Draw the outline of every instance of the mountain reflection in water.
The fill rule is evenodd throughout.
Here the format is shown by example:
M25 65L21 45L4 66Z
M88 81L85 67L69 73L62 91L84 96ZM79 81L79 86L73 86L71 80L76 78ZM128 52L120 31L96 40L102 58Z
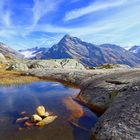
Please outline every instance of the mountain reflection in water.
M96 115L87 108L81 105L76 102L71 98L79 93L79 89L72 88L57 82L41 81L43 82L35 82L28 84L21 85L17 86L18 85L13 85L8 87L2 86L0 88L0 139L3 140L47 140L90 140L90 130L92 126L96 123L97 119ZM28 129L16 123L16 119L20 117L20 112L26 112L27 116L29 116L34 113L35 110L38 105L43 105L47 111L52 112L58 116L57 120L52 123L41 128L36 127L32 127Z

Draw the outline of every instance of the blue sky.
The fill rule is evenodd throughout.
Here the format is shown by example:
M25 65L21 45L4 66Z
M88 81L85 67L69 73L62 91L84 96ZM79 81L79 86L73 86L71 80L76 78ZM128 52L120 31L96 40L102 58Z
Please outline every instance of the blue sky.
M31 48L37 46L42 46L49 47L60 40L65 34L69 34L73 36L80 37L82 40L96 44L109 43L117 44L125 47L133 45L140 45L140 0L0 0L0 42L3 42L16 49L20 49Z

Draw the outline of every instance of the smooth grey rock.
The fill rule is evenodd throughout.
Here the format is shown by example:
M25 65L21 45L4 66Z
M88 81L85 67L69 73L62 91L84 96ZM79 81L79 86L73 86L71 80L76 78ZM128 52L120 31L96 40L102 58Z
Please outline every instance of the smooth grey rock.
M99 119L96 125L92 130L92 132L96 137L97 140L104 140L108 139L115 140L140 140L140 100L139 102L140 96L140 90L138 91L134 91L129 89L128 91L118 93L120 94L109 108Z

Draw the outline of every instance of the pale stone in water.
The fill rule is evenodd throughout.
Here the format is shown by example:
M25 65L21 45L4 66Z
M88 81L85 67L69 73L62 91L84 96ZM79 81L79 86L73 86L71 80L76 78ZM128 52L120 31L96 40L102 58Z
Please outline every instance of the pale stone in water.
M48 117L49 115L49 113L47 112L45 112L44 117Z
M56 115L54 116L49 116L44 119L36 124L38 126L43 126L53 122L57 117Z
M42 119L39 115L35 114L34 115L33 114L31 118L32 122L38 122L42 120Z
M45 116L46 113L45 108L44 106L38 106L36 109L37 114L40 116Z
M25 117L21 118L19 118L15 121L18 123L29 119L29 117Z

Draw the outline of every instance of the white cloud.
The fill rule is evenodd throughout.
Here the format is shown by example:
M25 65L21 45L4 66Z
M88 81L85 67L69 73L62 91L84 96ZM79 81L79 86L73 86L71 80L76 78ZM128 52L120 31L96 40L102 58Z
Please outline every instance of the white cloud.
M100 20L101 21L96 22L92 21L92 20L83 26L75 27L63 27L55 26L47 24L41 25L37 25L34 30L37 31L42 31L47 32L64 34L68 33L74 36L76 36L88 41L92 42L93 41L98 43L101 42L105 41L109 43L123 43L128 44L128 43L130 39L127 39L128 37L133 39L134 41L132 42L135 42L138 32L134 34L131 34L134 32L133 28L137 28L140 24L139 12L135 12L138 11L139 11L140 7L138 4L136 5L131 5L125 9L122 10L113 15ZM59 39L63 36L57 38L59 38Z
M5 6L9 6L8 5L10 2L10 0L6 0L4 1L0 1L0 20L1 18L0 23L5 27L10 27L11 25L11 11L8 9L6 8L5 10Z
M100 17L100 20L96 21L92 20L92 16L88 17L87 16L87 21L82 25L70 27L71 26L59 26L47 23L41 24L38 22L43 16L48 15L52 12L55 11L59 10L59 6L63 0L57 0L59 1L54 0L48 1L50 0L34 0L35 3L31 13L28 14L33 14L33 24L25 25L23 26L11 24L11 20L12 18L10 9L4 9L5 1L3 0L4 1L0 1L1 6L0 7L0 20L1 18L0 24L3 26L0 26L0 41L4 40L4 39L15 47L18 48L22 47L27 48L36 46L38 44L44 46L42 45L50 46L59 41L63 35L67 33L73 35L71 36L76 36L90 42L102 43L103 41L111 43L117 43L114 41L121 42L127 44L128 44L130 40L133 44L137 44L134 42L139 42L139 38L138 38L140 34L139 30L135 29L137 28L135 27L140 25L140 17L139 19L140 6L136 1L140 1L139 0L135 0L135 5L130 3L121 8L120 12L117 12L104 18ZM101 2L101 0L98 0L98 4L98 6L96 2L95 4L90 6L94 6L94 8L85 8L75 10L78 11L85 11L81 13L79 13L78 17L71 17L73 19L77 18L82 15L85 14L96 11L105 9L106 8L117 6L122 4L127 0L120 0L116 1L112 0L106 0L106 2L102 3L99 3L99 1ZM30 36L32 32L37 32L46 32L45 36L43 35L42 35L35 37ZM56 37L52 38L52 37L46 35L48 32L57 34ZM110 1L115 1L112 3L108 1ZM5 0L8 1L10 0ZM76 1L78 0L73 0Z
M64 20L66 21L75 19L88 14L98 11L113 7L119 6L125 3L127 0L120 0L114 1L108 0L105 2L101 1L99 2L95 2L88 6L83 8L73 10L69 12L65 15L65 19Z
M37 24L37 23L40 19L42 17L45 15L46 15L53 11L56 11L59 5L62 1L63 0L57 0L59 1L53 0L34 0L34 7L32 8L33 16L33 25Z
M5 13L3 17L3 22L6 27L10 27L11 25L11 12L7 10L6 12L5 10Z

